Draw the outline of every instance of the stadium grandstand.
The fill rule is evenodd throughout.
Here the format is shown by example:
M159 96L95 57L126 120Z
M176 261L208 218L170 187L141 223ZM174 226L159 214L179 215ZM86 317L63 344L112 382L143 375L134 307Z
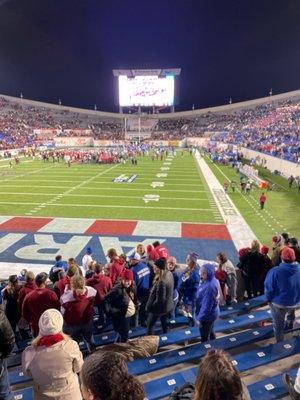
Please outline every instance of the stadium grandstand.
M82 1L0 0L0 400L300 400L300 93L299 54L300 0L186 1Z
M111 385L123 385L113 370L119 362L124 378L132 383L122 390L130 399L192 398L194 391L208 390L197 374L213 374L216 367L221 369L212 386L219 385L226 399L243 398L276 399L297 392L293 385L299 363L299 319L300 249L296 238L299 234L299 140L300 90L262 99L207 109L165 114L116 114L59 106L0 95L0 136L2 174L1 203L6 211L0 216L2 299L6 316L11 326L0 316L4 347L1 351L7 365L7 394L11 386L13 398L23 400L51 398L81 399L77 375L81 370L80 381L95 393L107 390L101 384L97 387L90 375L103 382L101 368L112 368ZM160 196L170 195L171 204L179 203L179 213L164 200L162 215L151 206L143 214L129 213L130 196L120 188L113 197L123 196L122 204L108 203L107 207L126 207L119 221L114 221L115 212L102 213L102 202L96 202L97 185L107 199L112 189L138 175L145 179L153 166L160 167L155 178L145 180L155 194L148 195L144 185L135 187L144 197L145 205L163 201ZM207 219L190 208L191 199L187 199L187 209L177 195L198 186L207 196ZM247 210L256 208L254 196L261 195L266 179L260 170L270 170L271 177L266 188L268 200L266 212L254 210L254 221L246 214L240 201L247 201ZM282 189L290 199L295 221L275 222L274 210L282 198ZM73 197L75 213L58 206L75 189L77 196L95 196L95 202L79 205L80 197ZM105 170L107 162L120 170L103 181L97 179ZM256 228L258 218L269 219L263 232ZM102 251L96 250L96 235L101 235ZM242 397L231 397L230 390L236 390ZM85 185L92 180L95 186L91 190ZM109 366L109 359L115 357L114 365ZM56 171L42 175L50 168ZM232 364L225 352L231 354ZM84 195L79 190L86 187ZM241 187L234 180L240 179Z

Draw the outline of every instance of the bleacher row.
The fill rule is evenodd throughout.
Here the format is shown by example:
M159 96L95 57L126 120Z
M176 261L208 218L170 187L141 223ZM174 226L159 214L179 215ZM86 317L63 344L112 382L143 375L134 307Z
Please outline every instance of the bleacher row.
M137 376L142 376L154 371L160 371L175 365L190 362L198 362L211 348L220 348L227 351L251 344L256 344L273 336L273 329L272 324L264 324L271 320L270 309L258 310L253 309L266 305L266 301L263 295L259 297L230 307L225 307L221 312L221 319L216 322L215 332L227 333L208 343L197 342L192 344L189 342L199 339L199 329L195 327L186 327L187 321L186 317L179 317L169 322L171 327L181 328L173 330L169 333L160 335L159 346L160 352L156 355L128 362L128 368L130 373ZM241 372L247 371L299 353L300 349L300 337L296 336L281 343L264 346L257 349L244 352L240 352L233 357L233 362ZM154 400L168 397L174 389L188 382L194 383L196 378L198 366L186 369L182 367L180 371L150 381L144 384L147 399ZM281 374L252 384L248 386L251 398L268 399L276 399L288 394L282 382ZM22 350L26 347L27 342L20 342L15 349L15 353L8 358L9 380L12 387L16 389L21 386L30 386L32 379L23 375L20 367ZM116 339L116 334L110 330L98 333L95 326L95 341L97 346L113 343ZM33 389L28 387L14 391L14 400L33 400ZM131 330L130 337L132 338L146 334L142 327ZM298 332L300 328L300 319L298 319L292 330L287 332ZM182 344L180 348L163 351L165 347L176 344ZM87 350L85 344L81 342L80 347L84 354ZM287 372L292 376L296 376L297 368ZM159 327L156 327L156 333L159 334Z

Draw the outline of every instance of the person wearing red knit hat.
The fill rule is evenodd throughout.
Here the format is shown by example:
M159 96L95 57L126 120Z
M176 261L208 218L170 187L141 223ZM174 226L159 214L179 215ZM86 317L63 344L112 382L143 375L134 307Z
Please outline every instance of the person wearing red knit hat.
M136 288L134 282L134 278L132 269L125 269L121 272L120 279L106 296L105 299L106 311L111 317L114 330L118 333L119 337L119 341L123 342L127 342L130 324L130 318L134 316L136 312L137 304Z
M268 254L269 250L269 247L264 245L263 245L260 250L260 252L262 255L263 261L263 265L259 278L259 288L260 294L264 294L264 283L266 276L268 272L272 267L272 262Z

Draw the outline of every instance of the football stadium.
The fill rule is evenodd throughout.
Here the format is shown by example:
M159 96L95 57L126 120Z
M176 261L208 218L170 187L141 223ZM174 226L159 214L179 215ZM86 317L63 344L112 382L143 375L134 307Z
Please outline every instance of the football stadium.
M300 399L300 148L300 90L298 49L300 9L296 3L280 7L268 0L269 7L251 1L253 9L235 4L205 5L203 1L184 4L176 0L169 8L160 2L161 10L151 10L136 1L104 3L62 1L60 5L44 1L10 0L0 3L0 78L0 400L123 400L190 399L199 400ZM151 15L166 23L168 31L158 24L148 48L144 48L152 22ZM282 25L271 39L268 28L271 20L278 17ZM277 65L269 55L270 50L287 54ZM211 52L214 48L222 53L227 63L218 63ZM231 18L229 11L245 22L228 28ZM258 34L271 49L262 56ZM203 76L191 68L189 62L202 66ZM288 48L278 37L283 33L290 41ZM176 52L171 49L171 38L177 43ZM195 11L208 20L197 21ZM103 76L96 83L97 67ZM223 46L228 46L229 56L222 52ZM241 43L231 41L239 34ZM219 37L214 35L217 20ZM95 94L100 81L101 94ZM141 16L141 21L136 21L135 12ZM219 86L216 74L224 81ZM237 67L228 64L234 58Z

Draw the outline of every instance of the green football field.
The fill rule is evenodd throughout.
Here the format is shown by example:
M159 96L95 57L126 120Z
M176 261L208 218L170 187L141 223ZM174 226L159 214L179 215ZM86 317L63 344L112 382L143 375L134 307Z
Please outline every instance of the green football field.
M287 180L279 176L274 175L269 171L263 168L259 168L259 176L276 185L276 190L266 192L267 198L266 206L264 210L260 210L259 203L259 198L261 191L258 187L254 188L249 196L242 194L239 189L234 193L229 189L229 195L232 200L256 235L263 243L270 244L272 235L280 233L288 232L291 237L296 237L300 239L300 194L296 188L289 188ZM207 158L205 159L222 185L226 181L235 180L239 187L239 177L237 173L234 169L227 166L216 165Z
M186 153L180 154L172 159L161 161L153 161L148 157L139 157L137 166L133 166L128 160L126 164L110 165L86 164L76 163L69 167L64 163L55 163L38 160L33 161L23 158L20 165L14 165L10 169L7 161L1 161L0 166L1 181L0 194L0 215L39 216L59 217L121 219L200 222L221 223L222 219L198 169L194 157ZM121 175L129 176L138 175L132 183L114 183L113 179Z
M153 161L148 157L139 157L137 167L128 162L121 165L73 164L70 168L64 163L45 163L39 160L22 159L21 164L9 168L8 161L0 161L0 215L19 216L35 216L110 219L173 221L184 222L222 223L223 221L218 210L193 157L186 153L179 153L171 160ZM259 188L254 189L250 196L242 195L238 189L234 194L229 189L229 195L259 239L265 243L270 243L271 236L276 233L288 232L293 236L300 237L300 216L299 212L300 196L296 188L289 189L286 180L263 169L259 174L277 184L277 190L267 193L266 209L261 211L258 204ZM214 164L207 158L207 161L222 185L226 179L240 181L237 173L232 168ZM136 174L136 179L131 183L114 183L112 180L122 175L129 177Z

